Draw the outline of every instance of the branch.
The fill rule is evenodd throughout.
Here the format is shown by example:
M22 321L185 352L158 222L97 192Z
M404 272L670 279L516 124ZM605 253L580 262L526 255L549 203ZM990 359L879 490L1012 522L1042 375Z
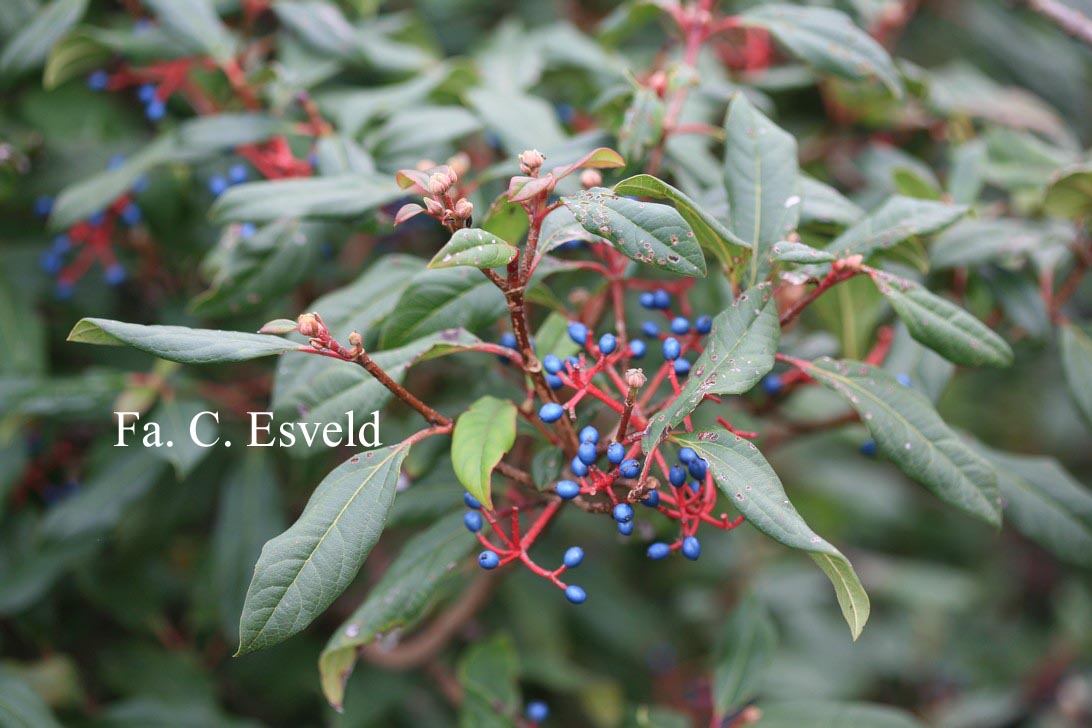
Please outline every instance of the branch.
M1075 9L1066 5L1058 0L1026 0L1027 6L1049 20L1071 36L1087 44L1092 46L1092 19Z

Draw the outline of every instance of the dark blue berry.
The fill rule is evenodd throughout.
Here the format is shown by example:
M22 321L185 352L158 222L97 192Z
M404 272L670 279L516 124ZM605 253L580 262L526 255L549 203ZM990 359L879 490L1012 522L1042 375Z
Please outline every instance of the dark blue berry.
M654 300L654 307L658 309L669 309L671 302L670 296L664 289L658 289L653 292Z
M236 164L231 166L228 173L228 177L232 184L239 184L246 181L248 177L248 170L246 166L242 164Z
M652 321L645 321L642 325L641 329L643 334L651 338L658 337L660 330L658 325Z
M569 585L565 590L566 597L572 604L580 604L586 601L587 597L586 592L581 587L574 585Z
M679 341L673 337L668 337L663 341L662 348L662 352L665 359L670 360L677 359L681 353L681 347Z
M685 482L687 477L687 471L683 466L675 465L670 468L669 473L669 481L673 486L678 487L682 486Z
M126 279L126 270L119 264L115 263L107 267L104 274L104 278L107 284L113 286L119 285Z
M153 101L156 96L156 87L152 84L142 84L138 90L138 97L141 102L147 104Z
M691 363L687 360L683 358L675 359L673 366L676 374L680 376L684 376L688 374L691 368Z
M641 502L648 507L657 507L660 502L660 495L658 490L651 490Z
M67 300L71 298L73 294L73 285L70 281L57 281L55 288L55 296L60 300Z
M51 212L53 205L53 198L47 195L43 195L36 198L33 209L35 214L40 217L47 217Z
M468 492L464 492L463 497L464 503L468 508L476 510L483 508L481 502Z
M617 346L617 339L613 334L607 333L600 338L598 344L600 352L605 355L608 355L614 352Z
M472 510L464 513L464 524L469 531L473 532L477 532L481 530L483 521L480 513L476 510Z
M498 342L503 347L511 349L517 349L518 343L515 335L511 332L503 332L500 336Z
M96 91L101 91L105 90L109 82L109 74L103 70L97 70L90 74L87 80L87 84L90 89Z
M639 297L639 304L646 309L652 309L656 308L655 298L654 293L650 291L646 291L641 293Z
M678 460L684 464L688 464L698 456L692 448L684 447L679 450L678 456Z
M575 118L575 109L571 104L563 103L557 103L555 106L555 110L560 121L566 125L571 124Z
M614 506L612 513L613 518L620 523L627 523L632 520L634 513L632 506L627 503L620 503Z
M589 425L582 428L579 434L579 442L586 443L598 444L600 437L598 430L594 427Z
M588 329L583 323L574 321L569 324L567 330L569 337L576 343L581 346L586 346L588 335Z
M781 376L775 373L772 373L765 376L761 382L763 390L767 395L774 396L778 394L782 391L783 387Z
M912 382L911 378L908 374L904 373L900 373L895 377L898 382L902 385L907 388L912 387Z
M555 354L547 354L542 361L543 367L546 372L550 374L557 374L563 369L563 363Z
M613 442L607 447L607 458L610 463L616 465L622 462L625 457L625 448L621 443Z
M57 252L51 251L46 251L41 254L40 263L41 267L46 274L54 275L60 272L64 265L63 258Z
M701 489L702 483L696 480L694 480L689 482L689 487L693 493L699 493Z
M145 109L145 114L148 120L153 121L160 121L165 115L165 106L163 102L157 99L153 100L154 101L149 102Z
M71 242L69 238L66 234L60 234L53 239L51 248L53 252L61 254L68 251L71 246Z
M564 386L564 382L558 375L547 373L545 375L545 379L549 387L554 390L559 389Z
M558 421L564 413L562 405L555 403L546 403L539 409L539 417L543 422L550 423Z
M697 457L688 463L688 469L691 476L699 480L704 479L708 470L708 465L707 461L699 457Z
M540 723L545 721L549 715L549 709L545 702L539 701L535 701L528 704L526 708L525 715L528 720L534 723Z
M636 459L631 458L623 461L620 465L619 468L620 475L624 478L636 478L640 473L641 466L640 462Z
M228 183L226 179L219 175L214 175L208 179L208 191L214 196L219 197L228 187Z
M573 473L578 477L585 477L589 472L588 466L577 456L573 458L570 464L570 467Z
M695 330L700 334L704 335L710 333L713 322L712 317L706 315L698 318L695 323Z
M628 536L632 534L634 529L634 523L630 521L631 522L617 523L617 529L619 533L624 536Z
M478 558L479 565L484 569L489 570L496 568L499 564L499 555L493 551L488 550L481 553Z
M577 546L573 546L566 550L563 559L564 565L568 568L575 568L581 564L584 557L583 549Z
M690 323L685 317L676 317L671 322L671 329L675 334L680 335L688 333L690 329Z
M555 486L555 491L557 495L566 500L574 498L580 493L580 487L578 483L570 480L560 480Z
M142 220L142 214L140 208L134 203L130 202L121 210L120 215L123 221L130 226L135 226Z
M660 542L655 542L648 547L647 554L648 558L655 560L661 560L670 555L671 550L668 544Z
M254 223L248 222L243 222L239 228L239 236L244 239L253 236L256 232L256 227Z
M877 445L874 439L865 440L860 447L860 452L865 455L871 457L875 455L877 451Z
M592 465L596 462L597 456L597 449L595 444L591 442L582 442L578 448L578 456L579 460L586 465Z
M701 545L699 540L693 536L689 536L683 540L681 551L688 560L696 561L700 557L701 551Z
M579 368L580 360L575 356L566 357L565 362L570 366L575 369Z
M633 358L638 359L642 358L645 354L647 350L647 344L642 340L637 339L630 341L629 346Z
M105 220L105 213L100 211L89 216L87 220L90 225L95 226L99 226L103 224Z

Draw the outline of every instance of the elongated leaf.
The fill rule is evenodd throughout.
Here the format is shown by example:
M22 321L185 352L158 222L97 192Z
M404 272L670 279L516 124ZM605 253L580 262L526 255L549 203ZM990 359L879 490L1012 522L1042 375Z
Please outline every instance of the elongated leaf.
M967 513L996 526L1000 524L1001 508L996 475L992 467L943 422L926 396L904 386L888 373L864 363L823 358L808 366L807 373L818 381L846 398L868 428L880 452L890 459L910 477L921 483L941 499Z
M589 233L602 237L629 258L669 272L700 278L706 274L706 262L692 230L680 213L670 206L627 199L603 188L594 188L574 196L562 198L562 202L571 210L577 222Z
M748 595L738 603L722 629L718 645L712 681L712 689L716 715L724 715L741 706L752 697L763 679L777 643L777 633L771 617L762 603L752 595Z
M785 702L763 702L760 728L798 728L805 725L811 728L924 728L924 724L906 712L886 706L863 703L816 701L789 701Z
M894 195L877 209L845 231L830 244L826 249L840 256L859 254L867 258L880 251L888 249L911 236L935 233L953 224L966 214L968 207Z
M12 728L61 728L61 724L55 718L46 704L30 684L7 668L0 668L0 725Z
M837 549L812 531L789 501L779 478L753 443L724 430L674 436L673 440L694 450L708 462L709 470L720 488L750 524L780 543L809 553L832 582L840 607L855 641L869 618L870 606L868 596L848 561Z
M750 244L753 249L749 285L754 285L764 273L769 248L797 226L800 211L799 178L796 140L758 111L742 93L733 96L725 122L724 180L729 204L729 228L735 236Z
M277 135L289 132L292 128L292 124L284 119L278 118L266 113L224 113L188 120L178 128L178 143L180 148L188 152L199 153L209 153L244 145L257 143Z
M515 715L519 702L519 692L517 682L519 671L518 657L511 639L505 635L498 635L487 641L474 644L467 651L458 664L457 676L464 689L464 702L461 708L460 728L509 728L515 725Z
M864 216L864 211L834 188L807 175L802 174L800 178L801 192L803 199L800 215L800 224L823 223L844 226L851 225Z
M652 419L643 437L643 449L647 454L661 440L666 432L680 423L699 405L707 394L740 394L752 388L773 366L780 335L777 307L768 285L761 284L737 296L730 307L715 317L712 329L704 343L705 349L693 365L685 386L668 407Z
M1062 249L1073 237L1074 233L1070 225L1053 221L1041 222L1015 218L995 218L979 219L969 218L960 221L936 237L929 250L931 269L938 270L962 266L975 266L994 261L1005 262L1023 260L1035 252L1053 248Z
M233 37L217 15L216 8L212 0L148 0L148 4L158 18L163 29L191 52L200 55L209 55L221 63L231 60L235 44Z
M696 202L676 188L651 175L641 174L626 179L614 185L613 189L617 194L643 196L670 200L681 215L691 227L700 245L713 254L726 266L733 266L744 249L748 248L749 244L735 235L717 219L698 206Z
M619 136L619 153L632 163L641 162L662 138L665 109L664 102L654 90L642 86L637 90L631 103L625 114Z
M884 48L842 12L833 9L782 4L762 4L740 15L742 24L763 28L770 32L788 52L802 59L822 71L852 80L876 77L897 97L903 96L902 82L892 60Z
M1065 169L1053 179L1044 197L1043 206L1047 213L1053 216L1074 219L1086 218L1092 210L1092 169L1086 164Z
M437 331L461 327L473 331L493 323L506 309L504 297L495 286L478 271L465 268L454 268L441 270L425 270L415 276L403 293L384 326L381 341L383 348L392 348Z
M809 264L834 261L836 257L829 252L817 249L802 243L787 241L780 241L771 247L771 259L776 261Z
M1079 566L1092 567L1092 491L1078 482L1053 458L1014 455L980 446L979 449L995 466L1007 521L1027 537L1046 548L1063 560Z
M1069 389L1079 411L1084 417L1089 426L1092 427L1092 339L1073 323L1067 323L1060 326L1060 345L1063 368Z
M480 87L471 90L466 95L468 101L478 114L483 124L498 136L503 147L513 156L525 150L534 149L544 150L561 144L566 140L566 136L551 105L541 98L505 89Z
M484 269L490 269L506 265L516 257L518 250L504 240L482 229L470 228L456 231L448 242L433 258L428 268L444 268L460 266L469 266Z
M503 456L515 444L517 408L511 401L488 396L478 400L458 418L453 432L451 452L453 467L456 475L468 492L491 509L491 473Z
M253 182L232 187L217 200L210 212L213 221L219 223L238 221L264 222L286 217L354 218L400 198L403 194L392 181L373 175L350 174L327 177L306 178Z
M243 361L300 349L300 345L280 337L240 332L190 328L178 326L142 325L95 318L84 318L78 322L68 336L67 341L103 345L127 345L161 358L182 363L214 363Z
M932 293L918 283L877 271L872 277L880 292L887 298L914 338L955 363L970 366L986 366L1004 367L1012 364L1013 353L1007 342L996 333L965 310Z
M340 595L353 579L382 532L394 498L401 465L410 448L403 442L392 446L359 454L344 462L329 474L315 490L299 518L288 530L264 544L246 598L240 622L239 655L278 643L302 630Z
M0 79L8 79L42 64L55 44L79 22L87 8L87 0L54 0L42 7L30 21L14 37L7 39L0 57Z
M410 540L364 601L330 638L319 659L319 667L324 694L334 708L341 710L345 685L352 671L358 650L394 629L410 627L429 611L443 583L477 542L463 524L461 514L450 514Z
M147 422L155 422L162 427L162 441L173 443L169 446L156 448L150 451L172 465L179 480L183 480L211 451L211 448L201 446L197 441L208 443L216 441L218 427L216 421L209 416L198 417L199 413L216 409L206 402L192 399L182 400L172 398L161 402L159 406L147 417ZM195 429L193 438L190 433L191 423ZM141 426L137 423L137 433L141 433Z

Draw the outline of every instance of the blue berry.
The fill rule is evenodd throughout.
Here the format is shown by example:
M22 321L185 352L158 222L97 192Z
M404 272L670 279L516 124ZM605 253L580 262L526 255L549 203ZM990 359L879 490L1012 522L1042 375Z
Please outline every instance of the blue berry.
M228 187L228 183L226 179L219 175L215 175L210 177L207 184L209 192L216 197L220 196Z
M105 220L105 213L100 211L89 216L87 220L90 225L95 226L99 226L103 224Z
M73 294L73 285L70 281L57 281L55 288L55 296L60 300L67 300L71 298Z
M671 329L675 334L680 335L688 333L690 329L690 323L685 317L676 317L671 322Z
M51 212L53 205L53 198L47 195L43 195L36 198L33 206L34 214L40 217L47 217Z
M122 209L120 215L123 221L130 226L135 226L140 222L142 215L140 208L134 203L130 202Z
M677 339L673 337L668 337L663 341L662 348L662 352L665 359L670 360L677 359L681 353L681 346Z
M119 285L126 279L126 271L120 264L114 263L105 269L104 278L108 285L115 286Z
M703 479L706 475L708 470L708 465L707 461L699 457L697 457L688 463L688 469L691 476L699 480Z
M866 456L871 457L875 455L877 451L877 445L874 439L867 439L860 447L860 452Z
M464 514L464 524L469 531L474 532L480 531L483 523L481 514L476 510L470 510Z
M563 363L555 354L548 354L542 359L543 368L547 373L555 375L559 373L563 368Z
M584 464L589 466L595 464L597 457L597 449L595 444L591 442L582 442L578 448L578 459Z
M608 355L614 352L617 346L617 342L616 338L613 334L607 333L602 336L599 340L598 344L601 354Z
M763 390L767 395L774 396L780 393L783 388L782 380L779 374L772 373L765 376L761 382Z
M684 447L679 450L678 457L679 461L684 464L688 464L693 460L697 458L696 452L691 448L687 447Z
M900 373L895 377L898 382L905 387L909 388L912 387L912 382L911 378L908 374L904 373Z
M634 524L631 520L630 522L617 523L617 529L619 533L624 536L628 536L632 534L634 529Z
M101 91L105 90L109 82L109 74L103 70L97 70L90 74L87 80L87 84L90 89L96 91Z
M619 469L620 475L624 478L636 478L640 473L641 466L640 462L636 459L631 458L624 461L620 464Z
M586 346L588 335L588 329L583 323L577 322L571 322L568 326L567 331L570 338L576 343L581 346Z
M668 544L660 542L655 542L648 547L647 554L648 558L655 560L661 560L669 556L671 550Z
M518 342L513 332L503 332L500 336L498 342L502 346L511 349L516 349L518 346Z
M657 507L660 503L660 495L658 490L651 490L641 502L648 507Z
M555 106L555 110L559 119L562 123L567 125L572 123L575 117L575 110L572 105L564 103L557 103Z
M683 540L681 551L688 560L696 561L700 557L701 551L701 545L699 540L693 536L689 536Z
M600 437L598 430L591 425L583 427L579 434L579 442L586 443L598 444Z
M643 358L647 350L647 346L643 340L635 339L629 343L630 350L633 358L638 359Z
M152 84L144 84L139 87L137 95L140 101L146 104L150 103L156 98L156 87Z
M46 274L54 275L60 272L64 265L61 255L53 251L46 251L41 254L40 263L41 267Z
M565 362L569 365L574 369L579 368L580 364L580 360L575 356L566 357Z
M587 597L586 592L581 587L574 585L569 585L565 590L566 597L572 604L580 604L586 601Z
M243 222L239 228L239 236L244 239L253 236L256 232L256 226L250 222Z
M691 363L687 360L683 358L679 358L674 361L674 369L676 374L682 376L687 375L691 368Z
M488 550L481 553L478 558L479 565L484 569L489 570L496 568L499 564L499 557L497 553L493 551Z
M580 487L578 483L570 480L560 480L555 486L555 491L557 495L566 500L569 500L576 497L580 492Z
M646 309L656 309L655 297L654 293L650 291L646 291L641 293L639 297L639 304Z
M711 332L713 322L712 317L706 315L698 318L695 323L695 330L700 334L704 335Z
M584 557L583 549L577 546L573 546L566 550L563 559L564 565L568 568L575 568L581 564Z
M654 307L658 309L669 309L671 302L670 296L664 289L658 289L653 292L654 300Z
M658 337L660 330L658 325L652 321L645 321L642 325L641 329L643 334L651 338Z
M554 374L546 373L545 375L545 379L547 383L550 388L555 390L561 388L564 384L563 380L558 376Z
M620 523L627 523L632 520L634 513L632 506L627 503L620 503L614 506L612 513L613 518Z
M570 464L570 467L573 473L578 477L583 477L589 474L589 468L578 456L573 458Z
M232 184L239 184L246 181L248 177L248 170L246 166L242 164L236 164L229 167L228 177Z
M125 163L126 159L124 155L120 154L114 154L109 159L107 163L107 168L110 170L115 170L121 167Z
M545 702L539 701L535 701L528 704L525 711L525 715L528 720L534 723L540 723L545 721L549 715L549 709Z
M471 509L478 510L482 508L481 502L468 492L464 492L463 497L464 504Z
M694 480L689 483L690 490L694 493L699 493L701 489L702 483L696 480Z
M163 102L157 99L153 100L154 101L149 102L145 109L145 114L148 120L153 121L160 121L165 115L165 106Z
M539 409L539 416L542 421L548 423L552 423L558 421L562 416L564 412L562 405L555 403L546 403Z
M71 242L69 238L66 234L61 234L56 236L53 240L51 248L55 253L63 253L68 251L71 246Z
M607 457L609 462L614 465L621 463L625 457L625 448L620 442L612 442L607 449Z
M686 482L687 472L685 467L678 465L670 467L669 474L669 481L673 486L678 487L682 486Z

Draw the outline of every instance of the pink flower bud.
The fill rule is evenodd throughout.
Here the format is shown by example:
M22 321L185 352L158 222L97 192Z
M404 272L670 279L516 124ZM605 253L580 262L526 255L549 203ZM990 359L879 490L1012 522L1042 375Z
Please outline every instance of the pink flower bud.
M306 313L299 316L297 320L297 326L300 333L305 336L309 337L316 337L322 333L323 328L317 315L313 313Z
M537 150L528 150L519 155L520 168L523 173L529 175L538 170L544 162L545 158L543 154Z
M645 384L647 379L641 368L631 368L626 371L624 375L624 380L628 387L633 388L639 388Z
M459 152L448 161L448 164L455 174L459 177L465 176L470 171L470 157L464 152Z
M455 204L454 212L457 217L464 220L471 218L474 208L473 204L467 198L462 198Z
M436 200L432 198L424 198L424 204L426 209L429 214L435 217L439 217L443 215L444 211L444 206Z
M586 189L601 186L602 182L602 175L597 169L586 169L581 173L580 180L582 186Z
M447 175L439 172L432 174L429 179L429 184L428 189L431 194L438 196L444 195L449 189L451 185Z
M355 331L350 333L348 337L348 341L351 347L358 348L362 347L362 337L360 333Z

